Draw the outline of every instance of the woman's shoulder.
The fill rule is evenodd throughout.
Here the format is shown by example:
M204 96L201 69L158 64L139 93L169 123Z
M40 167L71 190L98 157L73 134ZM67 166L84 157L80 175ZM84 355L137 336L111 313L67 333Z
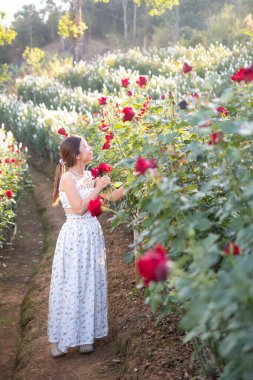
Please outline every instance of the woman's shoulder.
M73 174L67 171L67 172L64 173L61 177L61 184L69 184L75 182L76 182L75 177Z

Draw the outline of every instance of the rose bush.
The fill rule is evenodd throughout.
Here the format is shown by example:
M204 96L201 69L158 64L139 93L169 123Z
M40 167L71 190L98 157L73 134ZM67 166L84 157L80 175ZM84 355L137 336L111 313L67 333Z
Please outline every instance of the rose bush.
M16 142L11 132L6 132L3 126L0 129L0 246L1 248L8 235L9 228L15 224L15 220L16 204L21 192L22 192L25 185L27 186L30 182L28 176L28 170L26 162L27 154L27 148L21 143Z
M95 87L103 69L106 85L96 89L105 89L96 99L104 98L96 114L83 125L82 116L74 112L48 110L43 106L24 104L6 96L0 96L0 117L18 134L26 139L31 146L43 147L45 153L51 152L53 158L58 159L57 147L63 136L56 134L61 127L68 133L83 133L94 149L93 177L100 175L99 162L112 165L112 186L117 187L124 183L127 195L116 209L117 213L112 219L113 226L126 222L135 232L135 241L125 259L130 262L135 256L145 285L146 300L160 317L171 311L177 312L187 333L185 340L191 341L195 347L202 371L206 378L218 377L222 379L251 379L253 370L252 359L253 350L251 335L251 314L253 303L251 276L253 265L252 247L253 243L252 137L253 131L252 84L250 66L252 62L252 51L242 54L248 48L235 46L232 51L217 44L207 51L199 47L193 49L175 48L166 59L165 49L158 54L136 52L128 54L109 55L101 59L97 78L94 66L87 66L85 75L80 74L81 64L70 70L61 80L70 84L91 81ZM91 209L95 216L102 211L100 201L95 199ZM126 71L136 55L140 57L133 68L143 69L139 72ZM192 70L183 66L183 62L190 62ZM124 63L124 70L111 70ZM175 263L168 273L168 261ZM148 68L155 73L156 77L149 75ZM140 75L147 80L138 79Z

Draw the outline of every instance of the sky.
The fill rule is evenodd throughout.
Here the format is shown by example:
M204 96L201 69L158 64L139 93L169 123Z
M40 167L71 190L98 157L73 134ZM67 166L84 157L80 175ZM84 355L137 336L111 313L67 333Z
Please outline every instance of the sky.
M21 9L24 5L33 4L39 9L41 6L41 0L0 0L0 10L4 12L6 15L5 20L5 24L10 24L14 19L14 13ZM55 3L60 5L61 4L61 0L56 0Z

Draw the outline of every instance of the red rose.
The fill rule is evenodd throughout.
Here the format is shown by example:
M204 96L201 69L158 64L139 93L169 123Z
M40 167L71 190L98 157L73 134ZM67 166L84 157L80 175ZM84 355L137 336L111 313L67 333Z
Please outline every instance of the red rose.
M152 281L156 282L161 281L165 281L167 278L170 270L169 261L166 255L166 252L164 247L160 245L156 245L153 249L147 252L137 261L136 265L140 275L144 278L144 286L148 286L149 282Z
M15 163L16 161L13 157L11 160L12 163Z
M0 159L0 163L3 163L2 159Z
M113 140L114 136L114 134L111 130L111 132L105 136L105 138L108 142Z
M139 76L139 79L135 82L139 85L138 86L142 88L143 86L147 85L148 79L147 81L147 77L143 76Z
M185 62L183 65L183 72L184 74L188 73L192 71L192 66L191 66L187 63Z
M127 121L131 121L134 118L135 114L135 113L132 107L125 107L122 111L123 115L124 114L123 118L123 122Z
M13 198L14 194L12 190L7 190L5 193L5 195L9 198Z
M231 242L227 244L224 249L224 253L227 255L231 255L229 254L235 255L239 255L240 253L240 249L238 245L233 242Z
M109 128L110 125L105 123L106 122L102 121L100 126L99 127L100 130L104 132L106 132Z
M0 168L0 174L4 173L3 172Z
M193 98L199 99L199 94L195 92L191 94Z
M106 99L107 101L107 97L102 97L99 99L98 100L101 106L102 105L106 105L107 104Z
M100 173L108 172L112 172L112 168L109 164L103 163L102 163L97 167Z
M223 133L221 131L217 131L217 132L211 134L210 138L211 138L209 142L209 145L217 144L221 142L223 138Z
M128 96L132 96L133 95L132 91L129 90L127 93Z
M108 141L107 141L103 144L102 149L103 150L107 150L111 148L111 143Z
M148 159L147 159L143 157L138 157L138 158L135 165L135 170L136 174L145 174L146 171L151 168L152 169L157 167L157 166L156 162L154 158Z
M161 99L164 100L166 98L165 95L161 95Z
M98 168L96 167L91 169L91 173L93 178L97 178L98 177L100 173Z
M59 129L58 130L58 134L68 137L68 133L66 132L65 128L61 128Z
M208 127L212 124L211 120L206 121L204 124L198 126L198 128L204 128Z
M229 112L225 107L219 106L221 107L218 107L216 108L217 112L223 115L228 116Z
M130 83L130 82L129 78L124 78L126 79L122 79L121 82L122 87L126 88Z
M20 150L18 148L16 151L17 154L20 154Z
M10 163L11 162L9 158L6 158L4 162L6 163Z
M234 81L240 82L242 81L249 82L253 81L253 65L252 65L248 68L241 68L235 73L231 76L231 80Z
M103 200L99 195L97 198L92 198L89 202L88 209L90 212L92 216L98 216L103 213L102 206L106 206L105 202Z

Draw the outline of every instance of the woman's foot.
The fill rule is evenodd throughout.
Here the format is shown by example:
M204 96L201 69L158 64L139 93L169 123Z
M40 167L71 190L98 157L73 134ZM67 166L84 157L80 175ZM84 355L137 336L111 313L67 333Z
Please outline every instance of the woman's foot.
M59 350L58 347L58 343L51 343L51 354L54 358L62 356L66 354L66 353Z
M93 345L91 344L86 344L84 345L80 345L80 352L81 354L85 354L90 353L94 351Z

